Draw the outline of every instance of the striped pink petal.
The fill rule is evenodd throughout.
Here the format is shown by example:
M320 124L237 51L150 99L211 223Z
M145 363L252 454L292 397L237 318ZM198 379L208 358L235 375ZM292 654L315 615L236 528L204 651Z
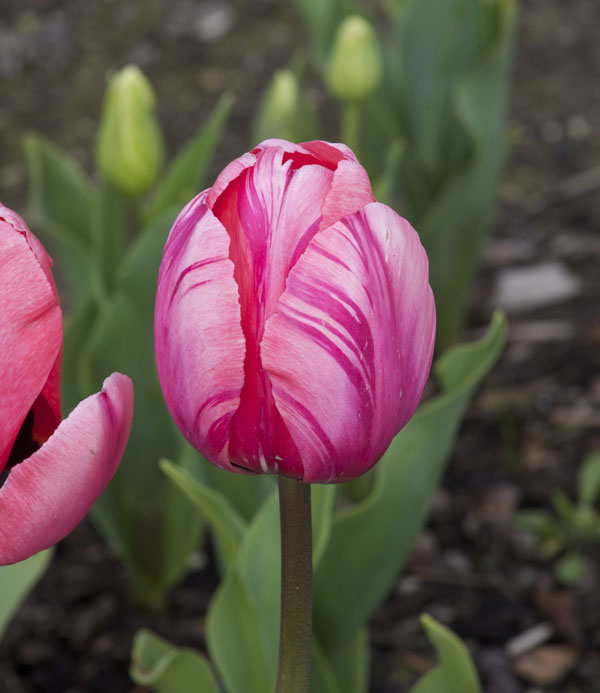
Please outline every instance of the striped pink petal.
M167 242L159 274L155 314L155 344L158 373L166 403L174 419L190 443L216 464L230 469L228 454L228 432L230 419L238 407L244 378L243 367L245 350L237 288L234 278L234 267L229 257L230 240L226 230L205 203L207 193L202 193L177 219Z
M60 420L60 381L62 350L62 317L58 299L51 275L51 259L20 217L5 207L0 207L0 471L6 465L20 430L28 440L18 442L26 447L33 441L40 444L52 433Z
M133 389L130 379L116 372L105 380L102 391L82 401L38 451L13 468L0 491L0 566L18 562L56 543L69 533L82 519L114 474L124 452L131 425L133 409Z
M262 365L270 380L275 403L299 452L305 482L331 482L354 478L372 466L384 452L393 437L412 415L421 396L430 367L434 342L435 318L433 296L428 283L427 258L416 233L408 223L383 204L373 203L316 235L289 274L286 291L282 294L276 311L267 322L261 346Z
M288 432L278 412L270 392L270 385L261 365L260 346L266 320L271 316L284 289L287 275L318 229L321 219L321 211L329 192L334 174L329 168L311 163L296 167L292 159L285 160L285 152L279 147L269 147L258 151L255 166L246 169L218 200L213 209L231 236L230 256L235 266L234 276L240 292L241 322L245 338L244 384L238 409L231 421L229 454L232 460L240 466L255 471L267 471L279 459L285 459L289 475L301 474L301 464Z

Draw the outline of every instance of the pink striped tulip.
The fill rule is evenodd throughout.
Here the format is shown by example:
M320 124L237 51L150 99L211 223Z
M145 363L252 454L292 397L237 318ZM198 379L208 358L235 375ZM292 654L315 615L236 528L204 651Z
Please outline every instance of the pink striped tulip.
M199 194L180 212L167 241L159 275L155 316L155 344L159 378L169 410L188 441L217 466L234 471L275 473L311 482L341 482L358 476L373 466L417 408L430 368L435 334L434 300L428 281L428 260L415 230L386 205L375 202L367 174L347 146L316 141L298 145L270 139L227 166L211 188Z
M105 380L102 391L82 401L65 420L61 422L60 391L63 340L61 311L51 272L51 259L20 217L0 204L0 473L0 566L18 562L58 542L80 522L115 472L123 454L131 426L133 407L133 390L130 378L115 372Z

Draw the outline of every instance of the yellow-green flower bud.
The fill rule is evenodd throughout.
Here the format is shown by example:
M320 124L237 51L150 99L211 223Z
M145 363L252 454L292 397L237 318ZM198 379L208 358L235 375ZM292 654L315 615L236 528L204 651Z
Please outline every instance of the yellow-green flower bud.
M291 70L283 69L275 73L261 104L255 126L255 138L257 142L270 138L277 138L295 141L299 98L299 88L297 78Z
M328 88L335 97L344 102L358 102L363 100L373 92L380 83L382 72L382 62L381 53L376 34L370 24L362 17L354 15L346 18L339 26L334 39L333 46L326 68L326 80Z
M101 121L96 144L96 156L98 169L104 177L116 187L130 195L139 195L150 187L155 181L163 162L164 148L161 130L155 114L156 99L151 85L142 72L135 66L128 66L115 74L110 81L105 96Z

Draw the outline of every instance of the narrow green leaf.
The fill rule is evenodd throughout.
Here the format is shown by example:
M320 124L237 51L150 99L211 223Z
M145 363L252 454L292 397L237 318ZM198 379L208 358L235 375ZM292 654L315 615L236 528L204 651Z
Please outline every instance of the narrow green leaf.
M255 608L236 571L230 570L218 590L210 605L207 616L206 635L209 652L228 693L244 693L273 690L275 681L266 660L263 650L260 624L262 616Z
M210 527L221 548L227 566L233 563L237 556L246 527L244 521L230 503L226 497L198 480L186 469L175 465L170 461L163 459L160 463L160 468L194 503Z
M45 233L51 238L49 246L55 261L55 273L59 279L64 276L73 296L79 296L89 284L90 278L88 265L90 249L91 226L94 191L89 181L76 162L65 152L41 136L30 135L25 138L25 150L30 178L29 195L29 206L35 222L42 230L40 236L45 243Z
M316 568L322 556L325 551L330 537L337 490L336 485L313 484L311 491L312 522L313 544L313 568Z
M442 383L453 383L453 387L421 407L411 421L396 437L376 468L376 482L370 495L363 501L339 513L334 521L328 546L315 573L315 627L317 635L327 654L336 643L352 635L368 618L383 599L395 580L425 519L431 499L440 479L464 413L477 386L498 358L506 339L506 325L503 316L496 315L487 333L477 344L458 347L451 358L443 359L436 370ZM452 375L451 371L456 370L464 375L460 381Z
M167 484L165 490L162 506L162 527L161 536L162 558L160 585L161 591L168 592L188 572L192 555L199 547L202 541L204 525L202 512L194 501L187 495L182 496L180 487L175 484ZM195 479L199 479L201 462L197 453L190 445L185 445L179 458L177 466L169 463L173 469L178 470Z
M191 140L182 149L171 164L161 182L143 212L144 223L149 223L162 213L174 208L178 211L202 189L205 177L214 152L220 141L234 100L232 94L226 93L221 98L208 120Z
M595 452L588 455L583 461L578 474L577 484L578 486L578 502L587 506L593 506L600 495L600 453Z
M341 693L367 693L369 681L369 639L366 627L362 626L356 630L352 636L345 638L326 651L329 664L334 675Z
M311 645L311 665L309 685L309 693L342 693L329 662L315 638L313 638Z
M0 600L0 639L10 621L29 592L44 573L52 557L54 549L50 548L35 555L21 562L12 565L0 567L0 592L2 596Z
M127 242L128 226L134 221L135 203L106 180L101 180L94 207L92 227L92 238L94 273L98 295L102 298L109 296L115 288L117 272L123 258Z
M190 649L177 647L148 630L139 630L135 637L133 645L130 675L135 684L151 687L156 693L188 693L193 690L199 693L219 693L220 689L206 658Z
M84 351L95 321L98 315L98 308L91 291L78 299L64 319L64 346L62 392L62 399L63 415L70 413L75 406L89 393L83 386L81 371L81 355Z
M423 676L415 686L411 689L411 693L481 693L481 688L476 671L469 653L463 642L450 630L427 615L424 615L421 620L429 639L436 651L439 661L439 665Z

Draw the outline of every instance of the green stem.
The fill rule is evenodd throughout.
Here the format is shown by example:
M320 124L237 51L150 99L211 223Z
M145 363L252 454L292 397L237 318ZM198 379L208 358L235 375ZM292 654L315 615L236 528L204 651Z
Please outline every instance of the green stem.
M276 693L305 693L308 689L309 681L312 626L312 539L311 522L310 485L289 478L279 477L282 573L279 666L276 689Z
M341 125L342 141L358 155L358 151L360 124L360 108L356 103L346 102L343 107Z

